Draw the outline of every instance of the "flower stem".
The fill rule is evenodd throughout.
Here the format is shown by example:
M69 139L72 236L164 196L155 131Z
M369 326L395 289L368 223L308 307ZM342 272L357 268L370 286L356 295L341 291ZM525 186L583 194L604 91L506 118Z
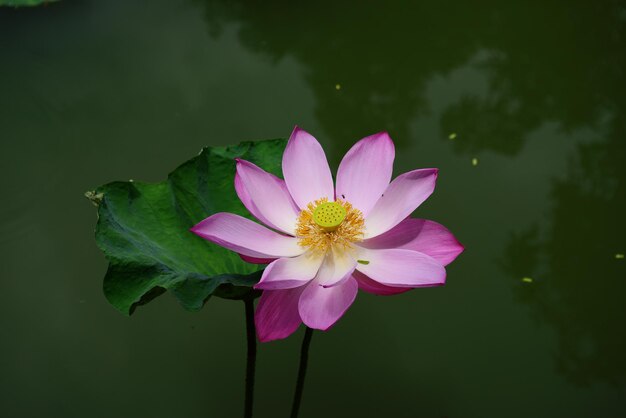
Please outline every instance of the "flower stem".
M247 341L247 359L245 385L245 399L244 418L251 418L253 409L254 384L255 374L256 352L256 332L254 320L254 307L253 298L244 298L246 323Z
M313 333L313 329L306 327L305 333L301 348L299 369L294 397L292 407L291 418L297 418L301 401L303 391L308 359L309 348Z

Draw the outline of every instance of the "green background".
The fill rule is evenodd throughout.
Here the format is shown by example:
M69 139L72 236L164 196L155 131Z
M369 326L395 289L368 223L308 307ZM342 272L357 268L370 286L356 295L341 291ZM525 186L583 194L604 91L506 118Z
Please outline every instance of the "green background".
M448 269L448 285L386 298L362 294L334 329L314 335L301 417L617 417L626 415L625 260L614 257L625 252L626 8L622 2L384 2L320 2L134 1L64 1L30 9L0 9L0 343L0 417L226 417L242 415L245 340L243 303L213 298L199 313L188 313L167 293L126 318L105 301L101 286L107 263L94 241L95 209L81 194L112 180L160 181L179 164L197 154L202 147L287 136L296 123L316 136L324 147L334 169L354 140L387 129L396 143L395 175L420 166L441 168L436 193L414 214L446 224L468 249ZM302 330L290 339L259 346L255 417L288 416Z

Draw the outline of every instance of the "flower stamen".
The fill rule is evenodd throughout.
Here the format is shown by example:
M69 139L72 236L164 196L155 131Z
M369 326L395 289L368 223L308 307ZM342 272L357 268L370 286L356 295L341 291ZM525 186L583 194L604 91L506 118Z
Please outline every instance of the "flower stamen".
M353 248L353 243L362 241L365 226L362 213L348 202L343 200L339 200L329 203L327 198L322 198L308 204L306 208L302 210L298 218L296 229L296 235L299 239L299 246L307 247L316 252L325 253L331 249L345 251Z

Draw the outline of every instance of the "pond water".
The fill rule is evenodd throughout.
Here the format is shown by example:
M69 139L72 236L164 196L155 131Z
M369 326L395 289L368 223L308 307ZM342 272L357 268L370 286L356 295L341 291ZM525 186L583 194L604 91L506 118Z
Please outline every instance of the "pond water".
M200 313L187 313L167 293L126 318L107 303L100 289L107 264L94 241L95 210L82 193L111 180L158 181L205 145L225 145L251 139L286 137L296 123L320 139L334 168L354 140L387 129L397 145L395 174L419 167L440 167L437 190L414 215L435 220L450 228L467 249L448 269L448 285L387 298L363 294L332 331L314 334L301 417L614 417L626 415L625 258L626 168L626 7L619 1L545 4L522 2L386 2L384 6L357 2L310 3L177 0L119 2L65 0L34 9L0 9L0 194L0 270L2 281L0 296L0 415L12 417L221 417L242 415L245 337L243 303L212 298ZM259 346L255 417L287 417L295 380L302 329L293 338Z

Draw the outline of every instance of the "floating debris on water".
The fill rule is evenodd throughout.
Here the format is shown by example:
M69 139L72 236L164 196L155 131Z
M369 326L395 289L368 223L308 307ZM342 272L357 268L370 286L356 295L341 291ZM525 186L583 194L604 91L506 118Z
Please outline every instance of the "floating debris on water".
M336 84L335 87L336 90L340 90L341 89L341 85L340 84Z
M532 283L533 281L533 279L529 277L523 277L522 280L522 282L527 283Z
M448 137L451 141L452 140L456 139L457 135L457 134L453 132L454 133L450 133Z
M621 253L617 253L616 255L615 253L615 259L624 259L625 255Z
M474 157L474 159L473 157L471 161L472 165L473 166L477 166L478 164L478 158Z

